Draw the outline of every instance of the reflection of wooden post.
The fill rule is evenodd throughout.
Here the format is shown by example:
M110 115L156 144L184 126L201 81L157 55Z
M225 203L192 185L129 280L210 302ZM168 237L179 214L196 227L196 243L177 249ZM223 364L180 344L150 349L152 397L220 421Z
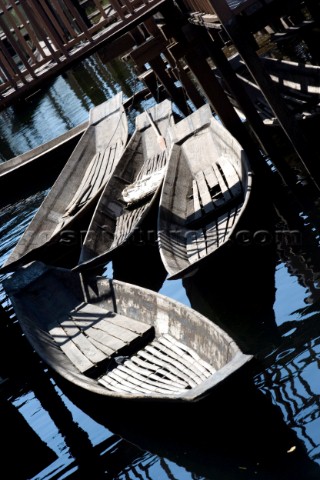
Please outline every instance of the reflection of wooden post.
M313 150L299 129L296 120L288 110L281 96L277 87L273 82L260 61L258 56L252 47L252 39L246 28L242 28L241 24L237 15L233 15L232 11L228 6L225 1L211 0L215 10L222 23L224 28L244 61L247 67L269 104L278 119L279 123L301 161L304 169L309 175L317 189L320 190L320 188L310 170L310 161L317 160L319 156L319 152Z
M173 79L168 75L166 64L160 55L166 50L167 42L161 37L156 37L145 42L130 52L130 56L142 74L146 70L145 65L148 63L164 87L168 94L183 114L188 115L189 111L181 90L175 84Z

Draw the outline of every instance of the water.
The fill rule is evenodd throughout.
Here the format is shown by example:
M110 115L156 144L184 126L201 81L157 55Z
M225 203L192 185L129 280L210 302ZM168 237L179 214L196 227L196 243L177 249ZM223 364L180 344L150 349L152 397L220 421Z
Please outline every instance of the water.
M264 212L256 225L256 217L252 217L251 232L261 227L261 217L268 227L269 241L261 245L254 234L250 245L233 245L223 259L212 259L200 273L184 282L159 279L160 292L198 309L227 330L245 352L255 354L253 363L200 405L159 410L146 406L134 413L112 410L73 390L42 363L21 333L14 313L10 310L10 318L1 317L0 377L4 380L0 387L1 437L1 466L7 478L32 479L99 478L128 480L273 479L320 479L320 384L319 380L320 336L320 285L319 212L314 204L305 207L290 201L284 196L277 199L277 216L269 199L265 197ZM87 119L89 109L105 100L121 89L128 98L142 86L136 81L133 69L119 60L106 65L95 55L70 72L52 81L48 88L31 97L25 105L9 109L0 115L1 155L4 160L51 139ZM4 201L0 209L0 264L7 257L47 193L46 188L25 198L21 195L9 204ZM0 292L3 307L10 307L2 288ZM144 282L153 286L154 278L146 277ZM109 265L105 273L113 275L113 266ZM136 112L131 112L131 127ZM140 107L149 106L150 100Z

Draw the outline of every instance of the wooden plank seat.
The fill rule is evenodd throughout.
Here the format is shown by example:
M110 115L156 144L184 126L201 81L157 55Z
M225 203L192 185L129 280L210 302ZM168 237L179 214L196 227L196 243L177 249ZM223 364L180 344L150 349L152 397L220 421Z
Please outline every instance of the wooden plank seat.
M228 210L222 214L216 219L213 222L207 223L197 230L191 230L188 235L186 241L186 248L189 262L193 263L215 250L226 241L228 235L236 222L238 216L241 212L241 208L237 206L231 209L229 204Z
M99 376L101 372L117 355L128 355L135 352L144 346L154 337L154 328L151 326L119 314L104 309L95 305L86 303L81 303L77 308L72 311L68 318L63 318L58 322L50 327L49 332L61 349L80 372L90 376Z
M151 392L170 394L174 394L194 387L200 384L214 373L215 369L201 358L197 353L187 346L182 344L167 333L157 338L112 370L103 375L98 381L107 388L113 391L120 392L131 392L147 394Z
M243 188L237 173L233 166L227 161L225 161L222 168L219 162L197 173L193 180L192 187L192 193L189 197L189 203L187 206L187 212L186 225L190 228L196 228L201 226L205 222L209 221L213 218L222 215L243 199Z

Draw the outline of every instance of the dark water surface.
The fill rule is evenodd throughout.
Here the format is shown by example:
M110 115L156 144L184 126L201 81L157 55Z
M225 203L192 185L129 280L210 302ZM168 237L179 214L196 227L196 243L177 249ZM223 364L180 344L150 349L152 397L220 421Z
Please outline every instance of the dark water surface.
M275 207L266 195L250 214L246 240L230 247L224 256L216 256L194 276L183 282L165 280L157 252L143 251L144 263L151 267L145 273L144 284L199 310L226 329L244 351L254 355L254 361L200 404L166 408L158 405L125 408L94 400L90 395L75 390L59 378L41 362L22 335L13 312L1 314L0 376L1 462L2 477L20 479L53 479L76 478L91 479L196 480L205 479L224 480L237 479L307 480L320 478L320 284L319 210L312 204L303 208L279 195ZM89 109L105 100L121 89L128 98L142 86L136 81L133 69L119 60L104 66L99 56L95 55L70 72L54 80L47 89L40 92L18 107L8 109L0 115L0 157L5 160L53 138L87 119ZM24 196L23 192L9 203L4 200L0 208L0 261L1 265L24 230L47 193L45 189ZM128 279L134 279L138 266L127 264ZM11 307L1 288L0 293L3 307ZM106 274L112 275L117 265L106 268ZM141 108L149 106L150 101L142 103ZM131 112L131 127L136 112Z

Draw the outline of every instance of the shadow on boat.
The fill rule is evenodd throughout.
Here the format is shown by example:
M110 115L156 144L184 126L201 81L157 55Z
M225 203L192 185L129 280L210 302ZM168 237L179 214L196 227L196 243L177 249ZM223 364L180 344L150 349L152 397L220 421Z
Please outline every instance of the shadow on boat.
M166 278L167 274L161 259L157 242L157 217L159 204L156 200L151 206L146 216L138 229L126 243L114 252L112 259L113 275L114 279L123 281L156 291L160 290Z

